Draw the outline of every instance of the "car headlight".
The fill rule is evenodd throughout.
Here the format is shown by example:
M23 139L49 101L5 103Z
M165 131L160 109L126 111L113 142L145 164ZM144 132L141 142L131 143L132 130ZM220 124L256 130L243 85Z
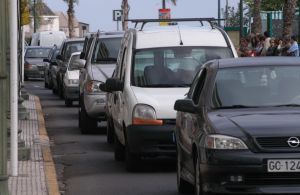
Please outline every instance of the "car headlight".
M205 147L209 149L214 149L235 150L239 150L248 149L248 148L245 143L241 140L237 138L223 135L208 135L206 138L205 143Z
M151 106L143 104L139 104L137 105L136 105L133 111L133 124L136 125L162 125L163 123L163 121L161 120L157 120L156 117L156 113L154 109Z
M78 85L79 84L79 80L77 79L69 79L68 82L69 85Z
M89 93L97 93L102 92L99 87L103 82L99 81L92 80L86 83L86 91Z

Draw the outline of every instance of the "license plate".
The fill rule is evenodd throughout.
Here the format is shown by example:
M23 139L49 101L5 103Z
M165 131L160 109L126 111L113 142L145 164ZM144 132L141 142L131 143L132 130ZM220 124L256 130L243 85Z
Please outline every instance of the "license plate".
M271 159L273 160L268 160L267 163L268 172L300 172L300 159Z

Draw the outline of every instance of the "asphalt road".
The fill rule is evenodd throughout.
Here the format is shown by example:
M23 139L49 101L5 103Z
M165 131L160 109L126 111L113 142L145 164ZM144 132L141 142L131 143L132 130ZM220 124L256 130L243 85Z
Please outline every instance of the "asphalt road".
M66 107L63 101L57 96L52 94L52 90L45 89L42 81L26 81L25 87L29 93L39 96L41 102L46 124L46 128L51 142L51 148L57 171L61 193L65 195L155 195L177 195L175 159L145 159L138 173L130 173L126 171L124 162L114 162L113 153L113 147L106 143L106 134L96 133L89 135L82 135L78 127L78 111L77 102L71 107ZM105 124L101 124L100 131L104 132L106 128Z

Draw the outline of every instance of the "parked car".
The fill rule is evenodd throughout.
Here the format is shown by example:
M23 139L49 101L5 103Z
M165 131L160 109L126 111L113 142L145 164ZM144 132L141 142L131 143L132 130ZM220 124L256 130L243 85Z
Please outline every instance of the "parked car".
M237 56L236 52L226 33L221 29L210 26L192 27L174 24L170 26L157 26L145 28L131 29L125 33L119 55L114 78L107 79L106 83L101 85L102 90L112 93L113 98L109 99L111 107L111 114L107 120L113 121L113 132L115 133L114 148L115 160L123 160L125 157L127 170L132 171L136 170L142 157L149 157L166 156L175 157L175 143L173 137L173 130L175 127L176 112L172 109L176 99L183 98L190 86L193 78L204 62L217 58L231 58ZM198 18L198 22L203 20ZM161 20L152 20L157 22Z
M209 193L236 194L299 194L300 151L299 130L300 122L299 118L300 112L300 59L283 57L221 59L206 63L197 74L185 99L177 100L175 104L175 110L177 110L176 127L175 133L177 142L177 183L179 192L189 191L193 185L197 195Z
M57 70L55 78L56 76L56 78L53 83L54 83L53 88L53 92L55 93L57 92L60 97L60 98L64 98L63 83L63 78L66 71L66 66L70 58L72 53L82 51L84 40L83 38L75 38L71 39L66 39L63 43L61 47L60 51L56 58L57 58L58 67Z
M93 130L97 129L98 122L106 120L105 110L106 102L106 92L100 90L99 85L104 82L105 82L107 78L111 77L115 67L123 33L118 32L114 33L112 32L106 33L102 32L96 36L91 36L86 39L85 46L82 53L81 57L83 58L84 64L82 64L80 73L79 82L79 87L80 91L79 98L79 126L82 133L88 133Z
M44 76L45 63L43 61L44 58L48 57L49 54L51 50L51 47L30 46L29 46L28 46L25 53L24 70L24 79L27 80L29 79L27 78L43 78Z
M56 57L59 51L59 48L56 46L54 46L51 50L48 56L48 57L43 60L45 62L44 79L44 84L45 88L47 88L52 89L53 85L53 79L52 75L53 69L57 68L57 66Z
M73 52L71 56L69 61L67 65L67 69L64 78L64 85L63 83L64 89L64 93L65 105L68 106L72 106L73 102L74 101L78 101L79 97L79 63L78 61L80 57L81 52Z

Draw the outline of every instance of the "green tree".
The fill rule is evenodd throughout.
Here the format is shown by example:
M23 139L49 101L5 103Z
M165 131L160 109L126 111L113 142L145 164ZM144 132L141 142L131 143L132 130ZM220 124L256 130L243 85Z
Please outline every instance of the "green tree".
M62 0L68 4L68 8L67 12L68 16L68 23L69 37L72 38L75 36L74 25L75 12L74 7L75 4L78 4L78 0Z

